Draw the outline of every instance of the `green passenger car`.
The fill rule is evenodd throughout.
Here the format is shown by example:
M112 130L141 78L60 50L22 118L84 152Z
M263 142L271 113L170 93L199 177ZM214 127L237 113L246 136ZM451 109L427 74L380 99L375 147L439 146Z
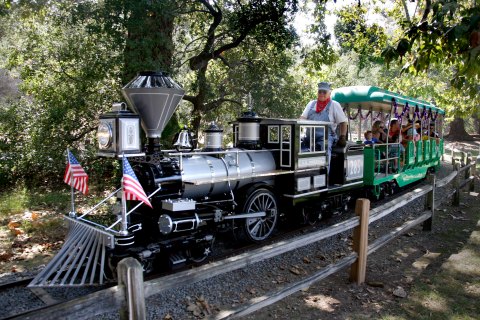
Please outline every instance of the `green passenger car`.
M365 145L364 152L364 186L378 198L382 197L386 194L393 193L396 188L404 186L424 178L429 171L435 171L438 167L444 150L443 127L445 111L439 108L433 103L409 97L371 86L354 86L339 88L333 91L332 98L341 104L349 118L349 140ZM373 143L366 141L364 136L366 131L372 131L378 136L382 135L387 137L385 141L374 141ZM400 124L399 141L395 139L394 130L390 124L394 123L394 119ZM384 127L384 134L380 133L378 127Z

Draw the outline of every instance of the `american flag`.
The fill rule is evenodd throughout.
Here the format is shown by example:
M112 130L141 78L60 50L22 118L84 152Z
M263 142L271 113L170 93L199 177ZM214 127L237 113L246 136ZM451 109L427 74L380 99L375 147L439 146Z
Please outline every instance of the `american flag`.
M147 205L151 207L152 206L145 193L135 174L132 169L126 157L123 157L123 190L126 200L134 200L141 201Z
M77 160L69 150L67 150L67 154L68 162L65 172L64 177L64 182L85 194L89 193L88 192L88 176L82 167Z

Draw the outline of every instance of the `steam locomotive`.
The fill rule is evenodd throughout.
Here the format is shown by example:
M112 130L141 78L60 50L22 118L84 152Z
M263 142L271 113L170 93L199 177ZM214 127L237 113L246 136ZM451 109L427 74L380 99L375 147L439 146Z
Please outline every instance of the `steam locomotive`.
M101 206L115 201L112 211L116 221L110 225L103 225L88 217L94 210L79 216L73 213L66 217L70 225L70 232L62 249L51 262L32 282L29 286L60 286L104 283L109 275L114 275L117 262L126 257L134 257L139 260L147 273L165 265L172 268L191 262L201 262L210 255L216 235L220 232L233 231L237 239L255 242L265 241L273 234L281 218L294 219L313 224L327 214L346 211L354 193L368 190L374 195L380 195L398 180L400 184L424 177L428 168L436 166L438 162L429 162L415 168L406 168L401 175L387 172L372 180L364 178L365 173L382 169L381 161L373 167L365 162L370 156L372 147L349 141L345 147L333 148L330 167L326 153L329 122L289 119L260 118L252 109L245 111L233 124L233 148L223 147L223 130L213 123L205 131L204 149L195 149L190 132L185 129L180 132L172 150L162 150L159 140L167 123L175 111L185 91L167 75L161 72L142 72L122 89L129 108L123 103L115 104L112 111L101 116L97 134L100 157L128 158L137 177L150 199L152 208L140 203L123 210L119 209L122 189L115 191L102 201ZM145 131L147 143L142 145L140 126ZM371 91L389 92L373 87L364 87ZM373 108L383 104L375 102Z

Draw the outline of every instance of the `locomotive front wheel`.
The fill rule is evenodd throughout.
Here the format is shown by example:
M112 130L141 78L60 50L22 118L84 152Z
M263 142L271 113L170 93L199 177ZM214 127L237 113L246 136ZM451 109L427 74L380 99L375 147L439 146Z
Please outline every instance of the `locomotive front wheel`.
M322 213L316 209L314 208L305 208L305 207L302 209L303 223L312 226L316 225L322 218Z
M198 264L203 262L209 257L212 252L213 240L211 243L207 244L200 244L191 248L187 251L187 255L190 261L191 261Z
M243 213L265 212L267 214L263 217L248 218L244 220L243 231L247 240L255 242L260 242L268 238L272 233L276 227L278 216L278 208L276 199L273 193L266 189L259 189L249 194L243 208Z

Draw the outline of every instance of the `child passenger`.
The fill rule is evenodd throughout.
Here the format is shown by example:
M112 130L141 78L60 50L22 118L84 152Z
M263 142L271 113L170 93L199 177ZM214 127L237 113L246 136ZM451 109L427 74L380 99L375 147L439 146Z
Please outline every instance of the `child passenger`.
M373 137L372 131L369 130L364 133L365 140L364 143L365 145L377 143L378 142L377 138Z

